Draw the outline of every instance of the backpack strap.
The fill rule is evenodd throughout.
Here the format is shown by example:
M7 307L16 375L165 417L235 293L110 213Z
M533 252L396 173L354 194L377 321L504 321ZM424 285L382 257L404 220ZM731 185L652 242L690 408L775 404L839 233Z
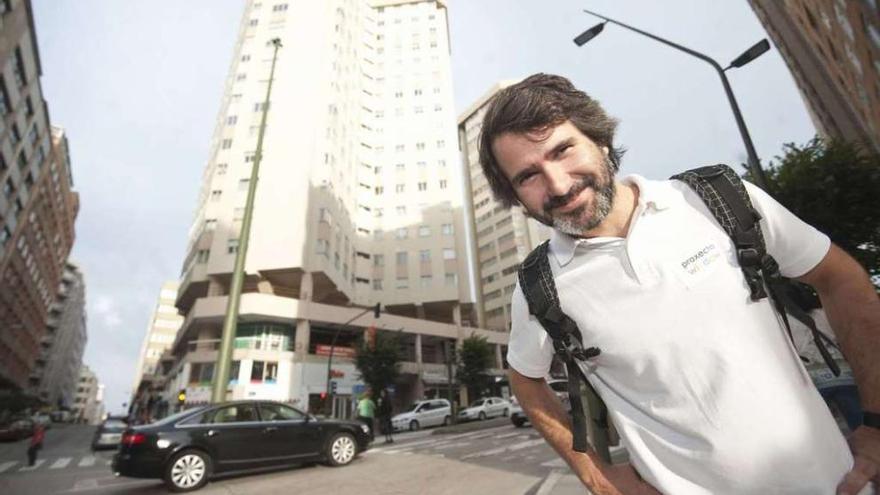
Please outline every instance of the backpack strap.
M767 251L760 223L761 217L753 207L749 196L740 178L732 168L723 164L689 170L670 177L688 184L700 197L716 220L734 243L739 263L749 289L752 301L757 301L769 295L782 319L790 338L792 337L788 314L800 321L810 329L817 348L828 366L837 377L841 370L825 346L825 341L833 343L827 336L818 330L813 319L797 304L792 296L793 283L780 274L778 263Z
M578 363L599 355L600 351L597 347L583 348L582 335L574 321L561 310L560 304L548 258L549 241L545 241L533 250L522 263L518 271L519 283L527 302L529 311L541 324L552 340L556 355L565 363L568 376L568 391L571 408L572 418L573 450L580 452L587 452L587 427L580 389L580 382L585 383L590 404L598 402L598 407L590 408L590 414L599 436L608 434L607 410L580 367ZM599 453L609 463L611 454L607 451L607 441L604 441L605 451Z

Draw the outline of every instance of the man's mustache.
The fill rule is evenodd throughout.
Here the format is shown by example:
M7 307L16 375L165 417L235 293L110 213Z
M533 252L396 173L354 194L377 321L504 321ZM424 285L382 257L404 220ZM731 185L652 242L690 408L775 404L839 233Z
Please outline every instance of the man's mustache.
M594 176L590 175L584 177L573 185L566 194L559 196L555 196L548 199L543 206L544 212L548 214L553 210L566 204L588 187L597 190L598 186L597 182Z

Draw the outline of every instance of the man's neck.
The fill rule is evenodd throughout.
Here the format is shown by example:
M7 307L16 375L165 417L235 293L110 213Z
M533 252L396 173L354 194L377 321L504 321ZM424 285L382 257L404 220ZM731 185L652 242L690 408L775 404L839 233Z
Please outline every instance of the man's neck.
M638 203L639 193L638 187L634 184L630 183L615 182L615 193L614 200L611 211L605 219L600 225L593 229L584 233L583 238L604 237L616 237L625 238L629 230L633 214L635 211Z

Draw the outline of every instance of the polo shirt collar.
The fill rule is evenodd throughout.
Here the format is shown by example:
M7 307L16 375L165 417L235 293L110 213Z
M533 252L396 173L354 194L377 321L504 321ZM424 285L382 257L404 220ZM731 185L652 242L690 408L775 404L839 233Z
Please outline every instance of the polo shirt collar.
M622 178L621 183L636 185L639 191L638 205L634 215L649 209L660 211L668 209L673 203L673 190L667 187L663 182L649 181L640 175L632 174ZM576 238L553 229L550 241L550 250L553 254L559 266L565 266L572 260L576 249L579 244L596 244L608 242L613 239L619 239L605 237L584 239Z

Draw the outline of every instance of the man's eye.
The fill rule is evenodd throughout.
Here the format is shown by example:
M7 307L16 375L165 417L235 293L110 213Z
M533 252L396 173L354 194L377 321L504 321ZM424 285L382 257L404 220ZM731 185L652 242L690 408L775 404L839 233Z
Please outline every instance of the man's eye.
M534 177L535 177L536 173L529 173L524 175L519 178L518 182L519 186L524 184Z

